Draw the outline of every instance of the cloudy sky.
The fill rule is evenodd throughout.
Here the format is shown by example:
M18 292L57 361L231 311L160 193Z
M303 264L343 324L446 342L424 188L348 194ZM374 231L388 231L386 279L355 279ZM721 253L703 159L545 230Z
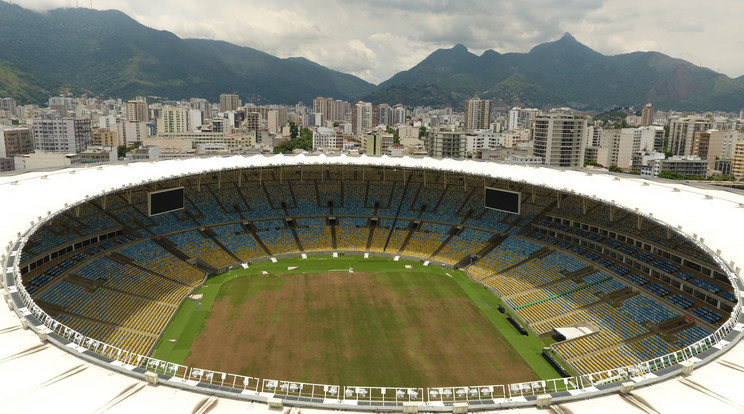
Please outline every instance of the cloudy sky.
M353 74L373 83L382 82L398 72L412 67L438 48L449 48L460 42L478 55L488 48L501 52L527 52L535 45L560 38L564 32L570 32L580 42L604 54L611 55L635 51L657 51L701 65L734 77L744 75L744 36L741 29L741 18L744 14L744 0L719 0L707 2L667 0L544 0L514 1L492 0L301 0L276 0L257 2L230 0L209 1L171 0L11 0L16 4L36 10L78 6L121 10L143 24L158 29L171 31L181 37L209 38L252 47L279 57L302 56L333 69Z

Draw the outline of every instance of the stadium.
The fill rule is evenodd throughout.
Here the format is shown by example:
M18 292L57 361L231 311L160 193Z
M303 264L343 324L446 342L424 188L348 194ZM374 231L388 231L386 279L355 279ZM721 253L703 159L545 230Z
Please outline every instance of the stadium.
M69 410L89 412L147 410L170 412L270 410L280 406L312 410L457 412L510 409L528 412L547 406L557 412L606 412L739 411L744 409L736 384L744 378L744 366L739 362L741 329L739 268L744 250L740 235L744 195L725 189L590 171L451 160L302 155L211 158L120 164L0 176L3 205L3 292L10 311L0 312L0 409ZM451 277L458 268L497 302L477 296L499 321L510 321L503 335L539 338L546 344L538 359L555 369L552 375L481 382L472 369L442 358L457 384L427 380L408 385L391 376L391 383L306 382L302 360L280 378L156 357L153 351L169 338L163 333L180 308L216 275L287 263L310 263L314 257L340 261L353 256L357 266L383 257L387 263L442 270ZM434 325L444 339L454 341L442 325ZM508 371L520 361L515 360L494 371ZM353 272L333 263L327 270ZM256 355L267 362L274 353ZM492 346L479 340L480 349Z

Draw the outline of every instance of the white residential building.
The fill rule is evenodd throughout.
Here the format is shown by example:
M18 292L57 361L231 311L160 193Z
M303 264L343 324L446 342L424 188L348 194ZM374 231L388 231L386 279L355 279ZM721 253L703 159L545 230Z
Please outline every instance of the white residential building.
M397 129L399 137L401 141L411 139L419 139L420 127L411 126L405 125L398 125Z
M149 136L148 132L147 123L140 121L131 121L119 120L115 126L119 139L119 144L121 145L130 146L136 142L142 142Z
M660 164L657 165L657 161L663 160L666 158L665 153L653 151L641 151L633 154L632 159L631 170L640 172L642 176L649 177L654 176L654 171L656 171L656 175L658 175L658 169L660 168Z
M513 135L494 132L489 129L481 129L466 133L466 153L468 157L473 157L477 150L482 149L494 149L502 147L511 146L513 142L512 139Z
M171 106L162 108L160 116L157 120L157 134L162 134L185 133L191 131L189 120L189 108L173 107Z
M674 120L670 122L669 151L675 155L691 155L692 151L695 132L707 131L712 128L713 123L709 118L699 117L688 117Z
M188 111L189 117L189 123L192 132L198 131L200 127L204 124L205 119L204 118L204 112L199 109L191 109Z
M507 127L509 130L526 129L531 129L532 123L539 113L540 111L536 109L530 108L523 109L519 107L515 107L508 111L508 116Z
M564 167L583 167L587 130L587 119L583 117L556 113L545 115L540 115L535 120L533 130L533 137L534 155L543 158L543 164Z
M393 112L393 118L394 124L398 125L405 124L407 120L407 110L405 106L399 104L394 107Z
M280 110L272 109L267 112L267 123L268 129L270 133L276 133L280 132L281 127L283 127L286 123L286 116L283 122L280 118Z
M343 142L342 138L340 143L337 138L337 134L334 128L318 127L313 133L313 150L325 149L326 148L332 148L336 149L341 148Z
M79 119L56 117L42 117L33 119L34 148L39 151L66 153L79 153L85 150L92 142L92 132L90 119Z
M352 107L352 129L354 134L360 136L373 127L373 107L371 103L360 101Z
M617 166L624 169L631 168L633 155L640 151L661 151L663 143L664 131L662 127L656 126L647 126L638 128L606 129L602 129L600 133L600 139L592 138L592 143L598 142L599 146L592 146L588 148L596 148L596 159L590 156L590 159L606 166Z
M17 171L50 168L64 167L82 163L80 154L42 151L38 151L28 154L23 154L14 156L14 169Z
M429 155L436 158L467 158L467 136L465 131L459 131L439 130L437 131L430 131L425 141L425 147Z

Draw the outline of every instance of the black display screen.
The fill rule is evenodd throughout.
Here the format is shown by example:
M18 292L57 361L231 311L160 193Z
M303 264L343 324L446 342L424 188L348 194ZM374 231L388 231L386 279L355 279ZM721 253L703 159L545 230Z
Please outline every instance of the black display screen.
M184 188L182 187L158 191L149 193L149 212L150 216L161 214L182 209L184 208Z
M520 214L521 200L521 193L517 192L485 187L485 207L514 214Z

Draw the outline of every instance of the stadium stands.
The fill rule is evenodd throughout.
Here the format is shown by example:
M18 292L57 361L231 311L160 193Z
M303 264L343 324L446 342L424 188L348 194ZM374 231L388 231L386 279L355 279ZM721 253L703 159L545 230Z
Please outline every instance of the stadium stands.
M427 258L431 256L442 244L447 237L447 233L450 227L445 225L430 223L423 223L418 230L412 233L409 241L404 250L404 253L418 257Z
M236 263L235 259L225 251L218 246L214 241L206 237L197 230L192 230L181 233L173 234L168 237L182 252L193 258L197 257L207 262L217 269Z
M343 191L341 183L337 181L323 181L321 182L317 182L317 196L320 206L327 206L330 200L335 208L343 208L344 204L343 197Z
M283 227L277 227L272 230L269 230L257 233L257 235L267 247L273 255L294 252L298 252L299 249L292 233L291 229Z
M370 230L367 226L367 219L361 218L342 218L338 227L338 246L339 250L358 251L365 251Z
M468 255L475 254L484 248L493 234L479 230L467 228L462 231L458 236L453 237L433 259L439 261L452 265L456 264L460 260Z
M147 240L140 243L122 249L120 253L131 258L138 264L168 278L178 282L181 284L194 287L203 279L204 274L195 267L177 258L163 248L152 240Z
M368 217L374 214L373 208L369 208L366 202L366 191L367 189L365 184L361 182L344 183L344 199L343 208L344 214L352 216L359 216Z
M235 219L239 219L234 215L248 210L247 205L238 187L233 185L227 185L220 190L215 191L215 195L220 204L225 208L225 212Z
M427 213L436 212L444 191L444 187L439 184L424 184L422 183L419 188L416 198L410 208L415 211L423 211Z
M245 214L245 218L256 219L260 219L283 216L283 212L279 211L273 210L268 200L264 195L264 187L266 186L254 181L251 181L244 184L240 189L242 196L249 202L250 211Z
M306 182L302 183L294 183L292 186L295 201L297 204L297 208L290 212L291 215L304 216L327 216L331 213L328 207L327 199L319 204L319 200L317 194L315 185L310 182ZM341 205L334 202L334 205Z
M394 254L400 251L407 236L409 232L408 228L408 222L398 221L395 226L391 230L389 239L386 246L384 249L385 252Z
M232 224L228 225L211 227L215 233L218 240L235 255L244 262L261 257L266 256L266 254L257 242L250 232L246 231L240 224Z
M289 182L285 181L278 182L274 180L271 185L267 185L263 186L268 196L268 200L271 206L276 209L281 208L283 204L282 203L291 209L296 207Z
M503 241L498 247L490 252L473 265L469 266L466 270L477 280L481 280L483 277L496 274L500 271L508 267L526 259L534 252L540 248L539 244L514 236L510 236Z
M216 200L208 190L208 186L203 186L201 191L193 191L188 197L194 208L196 209L195 214L200 225L212 225L231 221L236 219L236 217L227 214L220 203Z
M196 180L185 180L185 209L150 217L147 213L147 191L114 194L63 213L32 234L21 259L27 266L23 280L26 290L76 330L114 344L146 354L180 301L204 279L204 272L191 263L195 257L215 269L279 254L336 250L408 255L453 266L481 254L466 269L470 276L496 292L512 314L537 334L550 334L554 328L587 322L598 329L595 333L553 345L555 352L583 373L641 361L688 344L708 334L727 315L723 308L715 306L715 300L736 301L730 286L662 252L661 248L678 247L692 258L704 256L684 240L649 220L640 223L632 214L612 212L609 207L567 195L558 202L552 194L525 195L521 216L484 208L482 188L461 186L466 180L445 180L404 172L367 171L363 174L321 172L299 181L297 172L273 172L243 174L240 182L218 182L212 177L197 185ZM682 316L693 320L680 331L665 331L657 327ZM47 261L46 253L65 245L75 246ZM706 302L689 293L693 287L711 295ZM604 227L613 218L617 231ZM117 236L88 240L115 231Z
M331 228L330 226L326 226L323 219L317 219L302 219L298 220L298 224L296 231L299 239L303 247L304 251L324 251L333 250Z
M381 219L379 223L375 228L372 237L370 245L370 250L373 252L377 252L382 253L385 248L385 244L391 231L393 221L389 219Z

